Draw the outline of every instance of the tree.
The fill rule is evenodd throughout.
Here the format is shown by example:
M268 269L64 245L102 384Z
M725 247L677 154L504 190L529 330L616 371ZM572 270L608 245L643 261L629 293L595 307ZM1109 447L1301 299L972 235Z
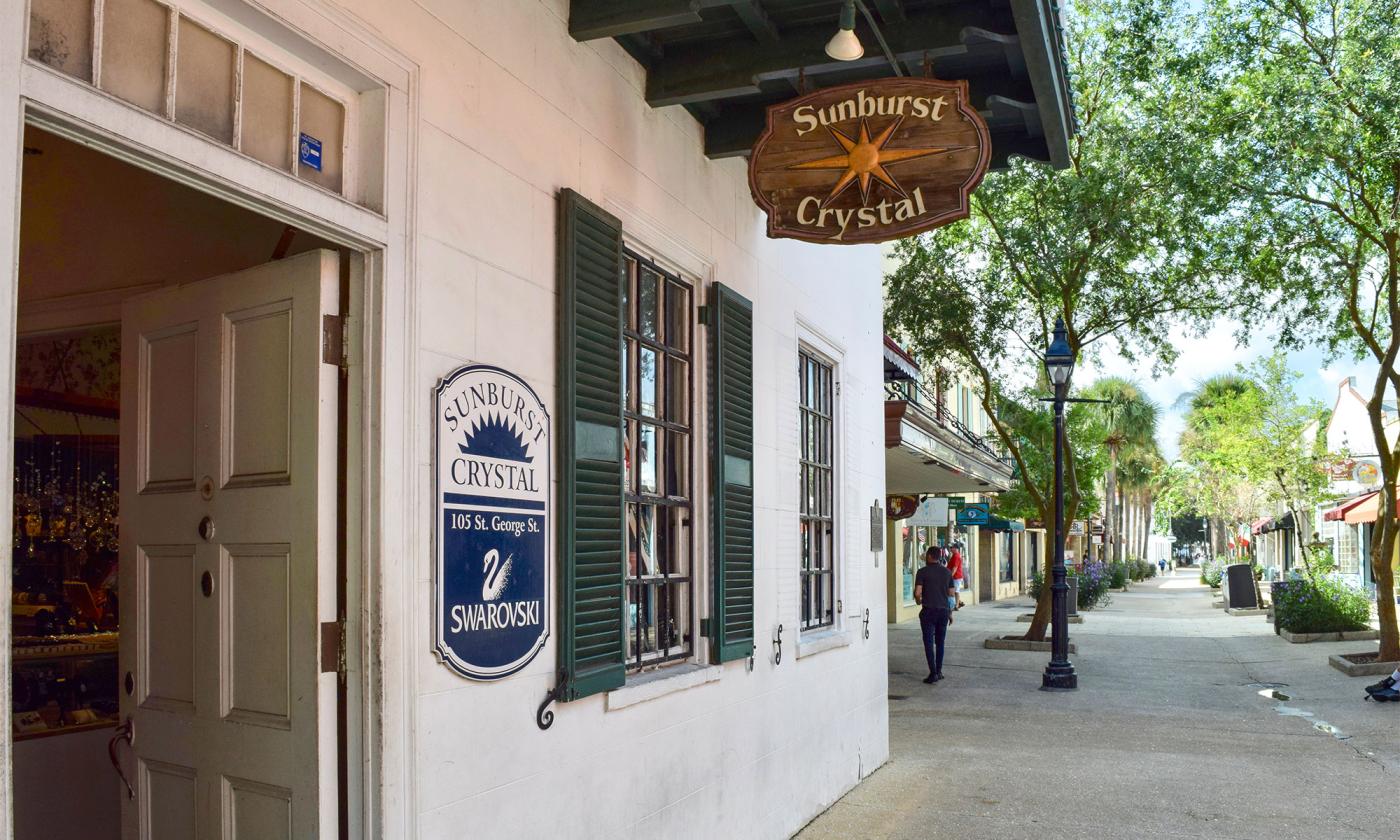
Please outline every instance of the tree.
M1394 566L1400 531L1396 494L1400 471L1400 450L1386 434L1383 405L1400 394L1400 133L1400 5L1394 0L1208 0L1206 30L1195 55L1204 94L1197 115L1197 142L1217 151L1216 179L1238 192L1229 216L1240 275L1250 275L1258 288L1275 290L1283 343L1319 338L1340 351L1371 357L1380 366L1370 394L1370 419L1382 477L1379 513L1371 548L1381 629L1381 659L1400 659L1400 640L1394 595Z
M1294 387L1301 375L1289 369L1283 352L1279 351L1204 386L1193 400L1182 442L1182 457L1206 484L1188 484L1197 494L1193 500L1196 508L1218 516L1238 530L1262 511L1282 507L1291 515L1300 558L1308 576L1316 572L1309 540L1311 514L1326 496L1325 450L1319 430L1326 411L1318 401L1299 399ZM1210 493L1208 487L1229 487L1227 493Z
M1186 507L1211 521L1209 544L1213 553L1223 553L1227 548L1227 537L1255 518L1265 503L1264 493L1255 471L1249 462L1249 449L1243 442L1241 428L1251 420L1247 406L1258 386L1242 373L1223 373L1199 382L1196 389L1181 397L1189 406L1180 440L1180 457L1184 468L1176 476L1178 488L1187 501Z
M1090 0L1075 5L1066 22L1068 51L1080 128L1071 141L1070 166L1062 171L1018 159L1008 170L989 175L972 198L970 218L925 235L896 243L893 256L898 266L886 277L887 329L922 359L966 367L980 380L984 409L1022 476L1022 486L1042 522L1053 523L1053 503L1030 464L1044 456L1044 438L1023 436L1000 414L1000 406L1018 405L1026 411L1046 411L1034 398L1049 391L1040 381L1040 359L1056 316L1063 317L1074 356L1110 335L1126 355L1170 361L1175 355L1169 336L1183 325L1196 326L1245 301L1212 269L1208 238L1210 214L1218 203L1217 182L1204 176L1208 155L1176 129L1194 103L1179 94L1178 76L1187 68L1172 51L1158 48L1173 39L1184 18L1178 0ZM1087 497L1080 465L1082 441L1073 441L1066 461L1068 522ZM1045 587L1026 639L1044 639L1050 613L1049 587Z
M1119 495L1128 496L1119 488L1119 463L1126 449L1130 457L1141 458L1156 448L1155 438L1159 409L1142 391L1137 384L1119 377L1105 377L1096 381L1085 390L1087 397L1107 400L1106 410L1108 416L1104 443L1109 453L1110 462L1106 477L1105 504L1107 545L1111 546L1110 557L1117 562L1123 561L1129 535L1123 505L1119 505ZM1141 491L1149 475L1134 472L1136 480L1128 492Z

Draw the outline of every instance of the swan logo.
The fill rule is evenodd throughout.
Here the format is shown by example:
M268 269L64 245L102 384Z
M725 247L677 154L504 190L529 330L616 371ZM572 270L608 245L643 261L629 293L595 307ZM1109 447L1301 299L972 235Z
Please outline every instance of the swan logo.
M436 388L436 497L437 502L434 651L445 665L467 679L497 680L519 671L536 656L547 640L552 588L549 549L550 465L549 417L543 403L528 384L510 372L490 366L462 366L442 379Z
M484 579L482 585L482 601L495 601L500 599L502 591L509 580L510 568L514 556L508 556L504 562L500 562L500 552L496 549L492 549L486 553L483 563Z

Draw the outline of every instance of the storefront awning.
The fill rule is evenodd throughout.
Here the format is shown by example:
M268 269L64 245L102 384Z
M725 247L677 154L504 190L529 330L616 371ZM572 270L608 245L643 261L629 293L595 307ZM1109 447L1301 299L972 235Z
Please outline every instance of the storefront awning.
M1380 507L1380 495L1377 491L1367 496L1361 501L1353 506L1344 514L1343 521L1348 524L1360 524L1373 523L1378 519ZM1400 516L1400 499L1397 499L1397 516Z
M1294 530L1294 519L1293 514L1289 512L1280 517L1267 520L1258 530L1254 530L1254 534L1266 534L1281 530Z
M984 530L1015 532L1024 531L1024 524L1018 520L1010 520L999 517L993 515L989 517L987 524L979 526Z
M894 76L923 76L926 68L937 79L968 81L970 101L989 125L992 169L1005 168L1014 155L1068 167L1075 124L1059 9L1054 0L1010 0L1001 4L973 0L870 0L867 14L857 15L855 31L865 55L850 61L834 61L823 49L838 27L843 5L839 0L792 2L721 0L569 0L569 31L577 42L612 37L646 69L645 97L654 108L681 104L704 126L704 150L710 158L747 155L764 127L767 107L809 90Z
M1378 494L1374 492L1349 499L1328 511L1324 512L1323 519L1327 521L1344 521L1346 514L1359 505L1376 496Z
M1267 527L1273 521L1273 517L1262 517L1251 524L1251 532L1254 534L1260 534L1263 528Z
M889 336L884 336L883 343L885 381L912 380L917 380L920 372L920 367L913 357Z

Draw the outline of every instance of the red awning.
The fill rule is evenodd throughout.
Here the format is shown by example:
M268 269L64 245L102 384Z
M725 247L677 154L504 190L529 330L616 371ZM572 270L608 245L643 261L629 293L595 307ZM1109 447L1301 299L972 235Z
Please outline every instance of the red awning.
M1251 532L1256 535L1261 533L1261 530L1271 522L1272 522L1272 517L1262 517L1254 522L1251 526Z
M1364 501L1350 508L1344 515L1344 521L1348 524L1362 524L1375 522L1378 518L1380 506L1380 498L1378 492L1365 497ZM1397 516L1400 516L1400 499L1397 499Z
M1349 499L1332 509L1324 512L1323 517L1325 521L1344 521L1347 513L1368 500L1373 498L1379 494L1376 492L1372 492L1367 494Z

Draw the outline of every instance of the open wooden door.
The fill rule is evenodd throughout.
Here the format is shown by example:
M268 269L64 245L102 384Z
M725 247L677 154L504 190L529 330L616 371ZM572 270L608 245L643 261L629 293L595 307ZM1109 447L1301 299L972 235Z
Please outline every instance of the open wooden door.
M336 663L321 671L321 623L336 620L336 502L337 366L322 362L323 315L339 313L338 255L316 250L252 269L146 294L125 303L122 317L120 539L122 719L130 723L130 745L116 744L119 764L134 793L123 805L123 837L159 840L312 838L337 836Z

